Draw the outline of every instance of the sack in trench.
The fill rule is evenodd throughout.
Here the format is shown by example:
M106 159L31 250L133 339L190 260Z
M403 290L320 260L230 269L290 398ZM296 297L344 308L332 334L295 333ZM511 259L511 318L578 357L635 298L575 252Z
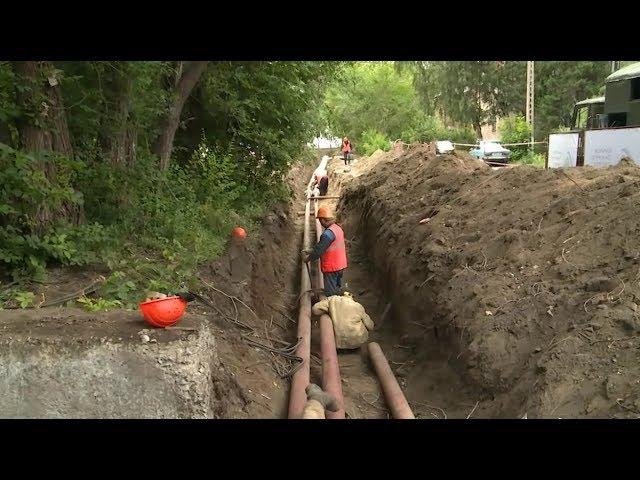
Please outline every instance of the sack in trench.
M347 293L343 296L333 295L315 304L312 309L314 315L328 314L333 323L337 349L356 349L368 341L369 330L373 329L375 325L361 304L353 300L350 294Z

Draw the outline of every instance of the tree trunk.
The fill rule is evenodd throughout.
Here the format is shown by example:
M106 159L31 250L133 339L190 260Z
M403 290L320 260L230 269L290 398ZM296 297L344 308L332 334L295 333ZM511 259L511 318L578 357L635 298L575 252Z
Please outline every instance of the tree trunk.
M73 157L73 152L60 85L52 63L47 61L14 62L14 71L22 77L21 82L26 89L18 92L18 100L23 110L31 115L23 115L18 124L20 140L23 150L40 159L39 164L49 182L56 183L56 164L52 161L45 161L42 155L52 151L68 157ZM83 220L83 209L78 205L64 200L60 205L54 206L44 201L37 209L35 216L36 224L35 231L41 233L45 231L57 220L65 220L76 225Z
M481 123L478 121L474 121L473 124L474 129L478 139L482 140L482 132Z
M483 107L480 91L476 91L476 101L474 114L473 125L476 134L478 139L481 140L483 139L482 132L482 120L484 112Z
M114 167L132 167L135 162L135 144L136 134L134 126L130 123L131 101L131 94L133 81L126 64L118 65L118 69L112 70L108 78L109 87L105 89L107 103L103 117L104 124L101 129L101 143L104 154ZM113 105L113 112L109 114L109 108Z
M185 103L182 113L182 117L189 117L188 121L184 121L185 125L184 129L181 128L176 131L173 148L180 150L173 155L174 160L181 163L188 162L199 146L202 139L203 130L212 131L215 127L211 122L211 114L206 111L203 106L202 92L195 89Z
M11 137L11 132L8 124L4 122L0 122L0 142L13 147Z
M208 63L209 62L191 62L185 66L175 88L174 98L164 119L161 132L153 146L153 152L160 157L160 168L165 171L169 166L169 162L173 146L174 137L179 124L183 107L187 99L203 73Z

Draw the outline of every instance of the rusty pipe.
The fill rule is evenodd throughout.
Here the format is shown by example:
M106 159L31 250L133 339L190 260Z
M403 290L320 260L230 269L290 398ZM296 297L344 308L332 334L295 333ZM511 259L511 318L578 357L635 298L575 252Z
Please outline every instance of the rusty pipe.
M307 264L301 261L301 280L300 284L301 292L299 304L298 326L297 337L301 340L295 354L303 359L302 366L292 375L289 399L288 419L301 419L306 400L306 394L305 390L310 381L310 350L311 328L311 280ZM308 198L305 205L305 215L302 248L306 249L310 247L311 235L310 231L311 211L311 202ZM309 191L314 179L312 174L307 186L307 191ZM325 169L328 159L323 158L320 164Z
M339 408L336 412L326 411L326 419L345 419L344 400L341 382L340 370L338 360L333 323L329 315L322 314L319 321L320 325L322 372L322 384L323 390L333 395L337 402Z
M339 409L335 412L326 411L326 419L345 419L344 401L335 337L333 322L329 315L323 314L319 318L320 330L321 356L322 364L322 384L323 390L333 395L337 402ZM320 266L320 262L318 260L317 269L317 285L319 289L324 287L323 277ZM316 218L316 237L318 242L322 233L322 226ZM316 200L314 210L317 215L318 203ZM321 293L320 299L326 299L325 295Z
M303 410L307 399L305 390L310 381L310 349L311 327L311 304L310 279L307 273L305 262L301 261L301 280L300 284L301 292L299 304L298 326L297 337L301 340L295 354L303 359L302 365L292 376L289 402L288 419L297 419L302 418ZM303 248L308 248L310 237L310 230L309 226L311 202L307 200L305 210L305 220L303 238Z
M375 342L368 343L369 355L377 375L387 404L394 419L414 419L415 417L395 377L379 344Z

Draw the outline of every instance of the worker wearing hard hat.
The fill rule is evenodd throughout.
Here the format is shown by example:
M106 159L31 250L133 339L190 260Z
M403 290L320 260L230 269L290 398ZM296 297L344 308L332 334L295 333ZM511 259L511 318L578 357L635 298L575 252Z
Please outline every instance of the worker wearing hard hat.
M324 229L319 241L310 251L304 251L304 262L314 261L319 258L324 281L324 291L326 296L338 295L342 293L342 283L343 273L347 266L347 260L344 233L342 229L335 221L333 212L327 206L322 206L318 209L316 217L319 221Z
M342 151L345 165L351 164L350 163L351 157L351 153L353 149L350 140L345 136L343 140L341 151Z

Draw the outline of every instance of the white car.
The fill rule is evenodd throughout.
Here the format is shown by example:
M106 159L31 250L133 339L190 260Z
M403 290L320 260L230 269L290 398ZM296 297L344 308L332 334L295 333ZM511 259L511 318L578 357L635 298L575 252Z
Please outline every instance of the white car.
M455 149L451 141L436 141L436 149L437 153L442 154L446 154L453 153Z
M469 151L470 155L482 160L497 163L508 163L512 153L511 151L503 147L499 141L479 141L479 147Z

